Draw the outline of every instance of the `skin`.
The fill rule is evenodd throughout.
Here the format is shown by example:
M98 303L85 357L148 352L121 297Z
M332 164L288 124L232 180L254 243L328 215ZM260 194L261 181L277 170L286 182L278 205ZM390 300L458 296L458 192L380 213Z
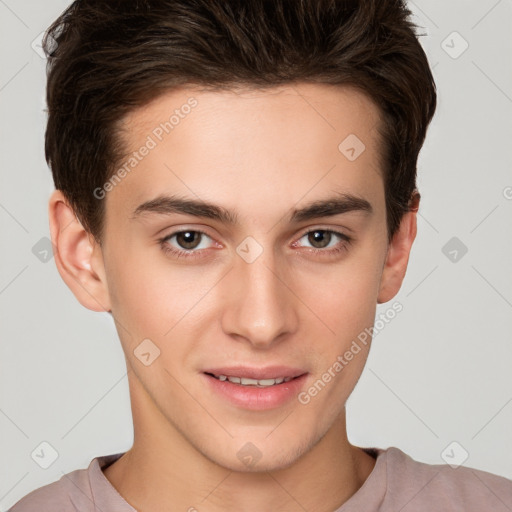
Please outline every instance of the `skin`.
M209 367L240 364L249 366L290 365L308 372L305 390L318 380L365 328L373 326L377 304L390 301L400 289L416 232L416 208L406 214L390 244L387 238L384 187L380 166L379 109L367 96L351 88L302 83L258 91L208 92L190 88L169 92L124 118L122 137L128 152L138 150L155 128L192 96L199 102L118 185L106 194L105 231L101 246L83 228L60 191L54 191L49 204L50 227L58 272L83 306L95 311L111 311L126 358L134 426L134 446L103 473L130 505L143 512L155 510L242 511L251 512L265 510L331 512L341 506L360 488L375 466L375 460L347 440L345 404L364 369L369 343L306 405L294 399L280 408L256 412L232 405L206 387L202 371ZM212 202L238 213L240 222L233 227L215 220L180 214L146 214L133 218L135 207L164 193ZM290 210L332 195L336 190L369 200L373 212L354 211L291 225L288 221ZM208 235L196 240L196 259L166 255L158 239L185 230L204 230ZM137 346L148 337L160 350L160 356L147 367L133 354ZM352 162L337 147L349 134L356 134L367 148ZM250 235L264 250L254 262L248 264L235 250ZM262 458L249 468L236 454L249 441L258 448ZM332 230L352 236L350 244L334 235L322 245L306 233L316 229ZM189 248L176 236L166 244L178 250ZM329 256L311 250L344 249Z

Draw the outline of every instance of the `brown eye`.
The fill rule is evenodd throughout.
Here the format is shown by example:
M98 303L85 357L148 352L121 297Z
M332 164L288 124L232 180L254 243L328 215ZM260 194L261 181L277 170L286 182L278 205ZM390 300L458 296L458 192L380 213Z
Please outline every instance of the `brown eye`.
M306 232L300 237L298 241L293 244L294 247L302 247L306 249L306 253L312 253L321 257L332 257L340 255L342 252L346 252L352 240L352 238L340 232L328 229L314 229ZM300 239L305 239L306 242L300 243Z
M308 242L312 243L315 248L324 248L329 245L332 238L332 232L325 230L316 230L308 233Z
M176 231L158 240L162 249L166 255L178 258L186 257L187 258L196 258L204 257L206 250L211 247L211 237L204 232L199 230L186 230Z
M181 248L189 250L194 249L198 246L201 239L202 233L197 231L183 231L175 234L176 238L176 241Z

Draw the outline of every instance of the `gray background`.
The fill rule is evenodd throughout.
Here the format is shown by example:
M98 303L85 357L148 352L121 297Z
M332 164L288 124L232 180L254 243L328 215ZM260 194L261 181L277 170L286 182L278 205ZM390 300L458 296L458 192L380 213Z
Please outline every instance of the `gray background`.
M351 442L360 446L399 447L415 459L434 464L452 461L512 478L512 374L512 174L511 170L512 120L512 0L448 1L418 0L409 4L427 36L420 38L432 65L439 95L439 106L419 161L419 188L422 195L418 234L403 287L397 298L404 310L375 337L366 368L348 404L348 431ZM69 3L63 0L28 1L0 0L0 129L1 157L0 220L1 237L0 284L1 343L0 348L0 512L33 489L59 479L64 473L87 466L93 457L128 450L133 437L125 363L111 318L105 313L94 313L82 307L61 280L51 256L44 263L45 239L49 234L46 204L53 185L43 154L45 61L37 52L38 37ZM48 442L59 454L58 458L45 470L30 455L41 449L41 442ZM378 313L388 309L393 301L378 308Z

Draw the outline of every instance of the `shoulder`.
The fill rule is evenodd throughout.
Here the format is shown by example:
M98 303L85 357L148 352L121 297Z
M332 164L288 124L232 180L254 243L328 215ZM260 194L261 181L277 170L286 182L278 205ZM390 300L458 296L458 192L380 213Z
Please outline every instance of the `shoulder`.
M117 503L121 498L102 475L101 468L116 460L122 455L122 453L97 457L91 460L87 469L79 469L65 474L58 480L34 490L22 498L11 507L7 512L44 512L48 511L71 512L96 512L101 509L98 506L98 499L103 500L108 504ZM123 507L118 507L119 511Z
M19 500L8 512L28 512L56 510L60 512L75 512L78 510L82 510L83 504L76 503L76 499L77 489L71 488L78 484L78 489L87 488L87 469L80 469L66 474L56 481L34 490ZM89 508L84 508L84 510L89 510Z
M417 461L396 447L387 448L387 497L391 502L392 506L405 512L436 509L443 510L456 506L458 510L470 511L492 510L498 512L512 510L512 480L484 471L464 466L454 467L447 464L429 464Z

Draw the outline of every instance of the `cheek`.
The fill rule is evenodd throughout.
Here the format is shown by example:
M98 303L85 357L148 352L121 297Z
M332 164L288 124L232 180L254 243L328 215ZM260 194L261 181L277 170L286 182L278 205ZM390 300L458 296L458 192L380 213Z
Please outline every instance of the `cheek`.
M380 258L375 256L381 253L375 248L361 248L338 262L322 266L316 266L302 271L296 278L298 295L307 303L327 328L325 332L337 339L345 339L349 336L357 335L361 330L373 323L376 307L382 269Z
M213 272L190 266L173 264L158 253L159 248L153 248L151 252L121 251L112 259L118 264L110 270L109 279L109 287L114 315L130 334L133 339L131 343L149 338L162 345L168 342L185 328L190 328L202 306L202 300L214 286L219 277Z
M374 325L379 274L377 265L366 265L358 264L356 268L345 267L346 272L331 275L328 289L323 294L312 288L309 295L311 303L318 305L318 315L331 330L324 329L327 335L316 337L317 343L311 358L316 358L316 370L319 380L325 383L326 392L318 402L318 407L322 403L330 403L333 412L338 411L340 405L346 402L362 372L368 356L371 343L370 328ZM323 389L324 384L319 383L319 389Z
M148 263L148 260L132 250L115 255L113 259L116 263L109 273L109 290L112 302L113 312L116 317L136 338L162 335L166 324L168 330L172 319L168 318L166 313L173 304L178 305L180 295L176 290L178 283L161 275L157 267Z

